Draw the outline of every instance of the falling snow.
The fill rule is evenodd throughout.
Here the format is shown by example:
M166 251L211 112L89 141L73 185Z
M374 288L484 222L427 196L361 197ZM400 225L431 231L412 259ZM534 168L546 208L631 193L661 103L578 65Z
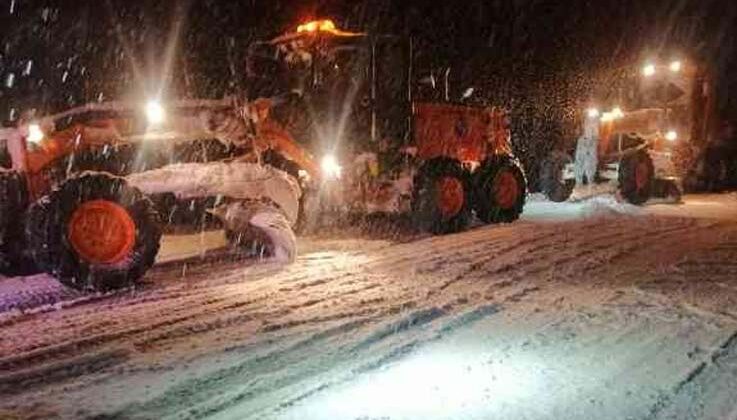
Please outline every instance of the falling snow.
M341 215L316 229L298 233L302 189L295 178L276 168L254 163L210 162L207 147L199 143L187 150L199 163L160 162L155 169L127 176L126 181L153 200L180 200L176 208L187 216L205 207L195 224L167 224L155 265L134 289L89 294L65 287L47 274L24 275L18 266L0 278L0 418L465 419L735 419L737 391L737 194L686 195L681 203L652 201L633 207L608 190L578 189L567 203L552 203L532 193L519 223L473 227L468 232L434 237L419 233L403 217ZM290 92L277 71L247 68L250 47L293 29L308 16L328 16L349 30L411 37L412 71L418 99L504 107L511 113L513 150L522 163L532 192L538 189L539 164L553 150L577 153L592 162L596 144L581 133L584 110L597 101L603 107L619 105L634 67L656 56L687 56L708 64L721 94L713 104L721 119L737 118L736 3L714 0L481 1L373 0L339 1L42 1L8 0L0 10L0 135L5 145L37 118L93 102L233 98L242 102L264 95L286 107L310 97L300 88ZM390 115L396 102L380 94L408 95L400 85L408 74L379 59L374 68L388 92L359 93L326 114L375 105ZM314 156L362 147L343 134L343 120L333 135L322 127L301 127L300 115L281 115L284 122L305 129ZM75 150L51 172L64 177L75 171L82 135L77 133L69 145ZM221 139L214 148L231 158L245 144ZM412 197L412 177L407 174L390 188ZM0 216L17 226L21 216L0 200ZM737 165L723 165L704 169L737 177ZM406 202L397 200L374 210L391 212ZM369 70L352 75L349 86L368 77ZM104 145L101 155L114 157L118 146ZM273 248L265 257L263 239ZM249 124L239 115L239 130Z
M23 73L24 76L29 76L31 73L33 65L33 61L32 60L28 60L26 63Z
M8 73L5 83L5 87L9 88L9 89L14 87L15 79L15 74L11 72L12 73Z
M0 343L0 412L64 418L89 417L152 418L189 416L239 419L480 418L590 419L595 418L665 419L722 418L732 412L737 395L736 280L734 262L737 255L737 195L689 196L683 206L653 205L643 208L620 204L613 198L556 205L534 197L523 221L510 225L479 228L463 234L440 237L370 237L349 226L337 237L300 237L300 255L291 267L233 259L221 232L166 237L157 267L140 290L105 295L85 295L63 288L45 276L0 280L0 321L6 336Z

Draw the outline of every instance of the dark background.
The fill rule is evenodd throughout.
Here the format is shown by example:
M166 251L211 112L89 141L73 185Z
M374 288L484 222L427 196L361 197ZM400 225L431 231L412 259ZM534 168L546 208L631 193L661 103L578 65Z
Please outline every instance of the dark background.
M475 101L504 105L512 111L516 151L528 166L533 166L553 147L572 143L577 135L580 112L593 98L605 96L622 67L639 65L646 57L690 57L709 64L718 76L721 115L733 119L737 111L731 91L737 89L735 32L737 2L716 0L473 0L444 1L410 0L237 0L139 1L131 0L0 0L0 120L5 126L33 107L44 113L95 100L116 100L131 95L161 94L167 97L219 97L242 89L243 62L247 46L255 39L268 39L312 17L330 17L345 29L412 35L416 45L416 71L428 72L450 67L452 93L458 95L468 87L476 87Z

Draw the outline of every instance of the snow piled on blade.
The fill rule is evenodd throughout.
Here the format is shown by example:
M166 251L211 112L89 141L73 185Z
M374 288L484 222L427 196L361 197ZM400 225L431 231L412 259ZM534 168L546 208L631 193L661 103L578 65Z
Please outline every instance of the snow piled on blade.
M178 197L185 198L220 196L236 199L256 200L266 198L278 205L292 226L297 220L301 191L297 181L286 173L272 167L240 162L212 162L208 163L190 163L169 165L159 169L129 175L126 180L133 186L147 194L166 193L175 193Z
M276 261L290 263L296 261L297 247L297 240L295 235L288 222L282 213L273 209L264 209L253 216L250 220L251 225L262 230L270 239L274 248L274 253L273 257Z
M295 261L297 252L297 239L289 221L281 210L270 205L257 202L239 201L217 207L209 212L222 221L226 229L239 235L242 240L257 240L264 237L268 238L273 253L272 258L278 262L290 263ZM254 229L259 231L257 234Z

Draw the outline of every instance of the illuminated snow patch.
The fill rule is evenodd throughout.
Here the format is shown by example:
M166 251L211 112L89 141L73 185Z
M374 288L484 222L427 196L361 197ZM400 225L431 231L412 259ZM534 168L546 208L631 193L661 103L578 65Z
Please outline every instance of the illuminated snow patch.
M544 392L544 381L536 379L536 372L540 372L541 367L531 360L517 358L513 361L481 357L469 352L465 354L448 354L440 353L416 355L378 372L369 374L345 388L318 397L299 410L309 418L407 418L446 418L481 407L502 406L532 400L534 395Z

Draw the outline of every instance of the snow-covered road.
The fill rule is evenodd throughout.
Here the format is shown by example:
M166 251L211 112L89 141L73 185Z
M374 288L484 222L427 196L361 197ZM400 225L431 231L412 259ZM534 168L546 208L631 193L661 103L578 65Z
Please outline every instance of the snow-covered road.
M467 419L642 419L689 418L737 419L737 195L687 197L684 205L627 206L605 196L577 203L555 204L533 199L522 222L481 228L457 235L430 237L407 235L357 238L349 232L338 237L301 239L298 263L288 266L255 264L214 248L223 242L220 233L168 238L158 264L140 290L88 297L63 289L45 276L0 281L0 418L43 418L404 419L450 418Z

